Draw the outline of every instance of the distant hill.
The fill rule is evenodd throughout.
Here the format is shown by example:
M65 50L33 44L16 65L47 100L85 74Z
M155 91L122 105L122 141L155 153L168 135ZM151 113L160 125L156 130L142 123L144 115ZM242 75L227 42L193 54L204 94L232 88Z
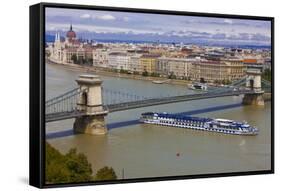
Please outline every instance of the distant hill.
M160 43L174 44L183 42L185 44L192 44L212 46L220 46L230 48L230 47L235 48L239 48L262 49L269 49L272 47L269 45L264 45L254 44L250 45L245 42L241 43L233 41L229 42L225 41L219 42L221 41L212 41L204 39L189 38L176 36L169 36L169 37L161 35L146 34L138 35L140 34L113 33L109 33L81 32L77 35L85 39L92 39L96 41L97 42L109 42L116 43L120 42L133 43ZM50 31L45 35L46 42L54 42L55 40L55 32L51 31L50 33ZM61 40L64 40L63 36L61 36ZM60 31L62 35L62 33L64 32Z

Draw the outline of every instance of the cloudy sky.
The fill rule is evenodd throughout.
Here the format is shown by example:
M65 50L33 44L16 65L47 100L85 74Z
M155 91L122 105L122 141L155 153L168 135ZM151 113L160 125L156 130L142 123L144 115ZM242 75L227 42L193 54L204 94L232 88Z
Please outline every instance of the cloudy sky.
M69 29L70 22L73 26L73 30L77 32L78 36L88 38L119 40L132 40L173 42L196 43L208 43L212 44L216 43L220 44L261 45L270 45L271 28L270 21L247 20L237 19L230 19L203 17L166 15L120 12L70 9L54 8L46 8L46 32L52 34L56 31L63 33Z

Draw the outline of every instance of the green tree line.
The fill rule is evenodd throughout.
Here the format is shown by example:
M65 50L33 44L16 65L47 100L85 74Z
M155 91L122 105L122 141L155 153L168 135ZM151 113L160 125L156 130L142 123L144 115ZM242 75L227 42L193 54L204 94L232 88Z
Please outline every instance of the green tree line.
M86 182L93 181L112 180L116 180L117 178L116 174L113 168L105 166L104 168L98 170L96 175L93 175L92 168L91 164L88 161L85 155L81 153L77 153L77 150L72 148L65 155L60 153L58 150L53 147L48 143L46 143L46 170L45 168L46 183L50 184L61 183L65 183Z
M266 80L271 82L271 75L272 77L271 73L271 69L265 69L262 74L262 78Z

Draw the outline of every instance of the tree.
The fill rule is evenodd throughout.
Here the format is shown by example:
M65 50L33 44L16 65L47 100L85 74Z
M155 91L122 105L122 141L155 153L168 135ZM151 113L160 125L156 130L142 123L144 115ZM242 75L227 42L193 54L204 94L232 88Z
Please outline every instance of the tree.
M271 69L268 68L264 70L262 74L262 78L266 80L271 81Z
M86 59L84 58L81 59L83 65L84 64L86 63Z
M86 59L85 59L82 57L78 57L77 60L77 64L78 64L82 65L86 63Z
M116 72L117 74L118 70L119 69L112 68L114 69L109 69L113 72Z
M95 181L110 180L116 180L117 178L117 176L114 170L112 169L114 168L110 168L106 166L105 167L99 170L98 171L95 177L94 178Z
M128 73L128 71L123 69L120 69L120 73Z
M75 54L74 53L71 57L71 60L74 61L72 62L76 64L77 62L77 55Z
M231 84L231 80L227 79L226 78L226 83L225 81L226 85L227 85Z
M85 58L85 63L83 64L90 66L94 65L93 64L93 59L91 58Z
M52 147L47 143L46 146L46 172L45 170L46 178L46 182L49 183L63 183L70 182L70 174L68 170L63 163L64 159L63 155L60 154L57 150Z
M200 78L200 83L206 83L206 82L204 78Z
M48 143L46 143L46 169L45 173L46 179L46 183L59 183L82 182L87 182L95 180L113 180L118 179L113 168L105 167L99 170L96 176L92 176L92 168L85 155L81 153L77 153L77 150L73 148L68 151L65 155L62 154Z
M172 72L171 72L168 77L170 79L176 79L176 75Z
M65 163L70 172L71 176L71 178L75 181L80 182L85 181L89 181L93 180L91 164L88 161L85 155L81 153L78 154L76 149L70 149L68 153L65 155L66 159Z
M148 72L147 71L143 71L145 72L142 72L142 76L148 76Z
M227 85L231 84L231 81L228 79L223 79L221 82L222 84Z
M220 80L216 80L218 79L214 80L215 85L216 84L220 84Z
M65 155L62 154L57 150L47 143L46 146L46 182L51 183L56 183L79 182L84 182L91 181L93 180L91 164L88 161L85 155L81 153L77 153L76 149L70 149L68 153Z
M159 74L154 72L150 74L152 75L150 76L155 77L159 77L161 75Z

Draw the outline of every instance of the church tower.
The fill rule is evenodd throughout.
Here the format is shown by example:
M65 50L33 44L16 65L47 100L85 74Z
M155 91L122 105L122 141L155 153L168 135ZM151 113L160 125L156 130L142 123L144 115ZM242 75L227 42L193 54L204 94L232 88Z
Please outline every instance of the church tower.
M60 34L61 33L57 32L56 31L55 42L60 42Z

